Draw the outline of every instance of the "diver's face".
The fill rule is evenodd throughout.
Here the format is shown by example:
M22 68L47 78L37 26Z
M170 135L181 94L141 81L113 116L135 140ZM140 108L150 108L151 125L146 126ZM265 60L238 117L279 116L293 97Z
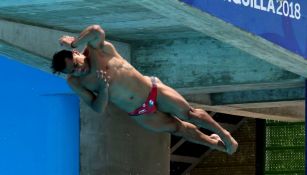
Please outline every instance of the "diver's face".
M77 51L73 51L73 57L72 59L66 58L65 57L66 67L63 71L63 73L70 74L70 75L78 77L83 76L89 73L90 69L85 56Z

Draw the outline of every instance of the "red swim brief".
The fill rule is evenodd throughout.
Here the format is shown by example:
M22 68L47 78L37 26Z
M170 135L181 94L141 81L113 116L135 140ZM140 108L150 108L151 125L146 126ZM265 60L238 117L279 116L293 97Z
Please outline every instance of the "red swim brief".
M133 111L128 113L131 116L136 116L146 114L150 114L155 112L156 110L157 112L157 107L156 103L157 99L157 88L156 79L155 77L151 77L152 85L151 91L150 91L149 95L146 100L142 105L142 106Z

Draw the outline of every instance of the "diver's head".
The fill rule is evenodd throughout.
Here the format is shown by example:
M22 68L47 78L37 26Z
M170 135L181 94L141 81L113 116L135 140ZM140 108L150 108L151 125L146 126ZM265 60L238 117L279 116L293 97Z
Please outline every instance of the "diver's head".
M90 70L89 65L87 61L86 56L76 50L71 51L67 50L62 50L54 54L51 67L53 71L53 73L60 73L69 74L73 76L82 76L88 74Z

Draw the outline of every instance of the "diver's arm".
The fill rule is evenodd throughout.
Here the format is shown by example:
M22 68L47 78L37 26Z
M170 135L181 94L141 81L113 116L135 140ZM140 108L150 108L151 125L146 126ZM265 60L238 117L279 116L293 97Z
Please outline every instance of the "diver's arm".
M94 48L99 48L104 46L105 37L105 33L103 29L98 25L92 25L83 30L80 34L80 36L73 41L71 43L71 47L74 48L75 48L81 45L85 44L89 45Z
M67 79L67 81L70 86L74 91L75 93L79 95L82 100L90 107L95 111L99 113L105 110L106 107L108 103L108 84L104 86L99 89L98 95L96 95L92 92L80 86L78 82L73 78L72 79L71 77Z
M107 106L108 102L108 92L109 86L110 85L106 84L104 86L100 88L98 94L95 99L94 103L92 103L92 109L93 109L97 112L99 113L103 111L104 111Z

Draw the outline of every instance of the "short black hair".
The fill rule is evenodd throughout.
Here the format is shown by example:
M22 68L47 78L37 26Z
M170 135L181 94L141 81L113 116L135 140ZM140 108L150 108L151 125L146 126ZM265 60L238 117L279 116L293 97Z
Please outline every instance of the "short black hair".
M72 51L66 50L62 50L58 52L56 52L53 56L53 58L51 68L52 69L54 74L56 73L59 74L66 68L66 65L65 58L72 59L73 55Z

